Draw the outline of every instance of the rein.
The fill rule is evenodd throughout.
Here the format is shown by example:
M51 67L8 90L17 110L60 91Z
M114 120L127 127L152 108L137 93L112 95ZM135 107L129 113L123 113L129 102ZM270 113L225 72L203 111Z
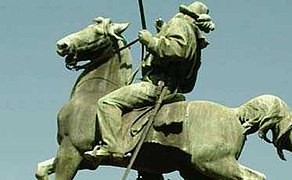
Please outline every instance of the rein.
M133 45L139 41L138 37L137 39L136 39L124 46L113 52L117 53Z

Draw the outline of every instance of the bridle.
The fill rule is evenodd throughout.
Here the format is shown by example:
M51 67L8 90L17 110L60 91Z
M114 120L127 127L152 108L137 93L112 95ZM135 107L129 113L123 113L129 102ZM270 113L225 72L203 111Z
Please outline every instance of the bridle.
M101 59L102 57L102 59L108 58L114 54L118 54L119 53L127 48L128 48L138 42L139 39L138 38L127 44L122 47L115 49L117 48L113 48L112 51L113 52L106 53L102 53L106 55L104 55L100 58L96 57L92 58L95 59L94 61L90 60L91 61L87 63L82 65L78 65L78 61L74 61L70 60L70 62L68 59L75 55L69 55L66 59L65 63L65 67L69 70L73 70L78 71L82 69L86 69L94 65L96 65L98 64L96 58ZM103 46L104 47L99 48L100 51L104 51L106 48L107 47L113 47L111 39L114 39L110 37L109 36L107 33L104 33L104 39L108 39L108 43L104 43ZM93 44L92 46L91 44L92 48L94 48ZM89 49L91 48L86 48Z

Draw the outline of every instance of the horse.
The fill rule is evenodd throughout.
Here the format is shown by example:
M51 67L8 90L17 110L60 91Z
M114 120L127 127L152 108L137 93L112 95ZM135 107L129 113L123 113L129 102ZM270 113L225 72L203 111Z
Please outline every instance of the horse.
M121 34L127 29L130 23L112 23L110 18L96 17L90 25L81 31L69 35L57 42L57 53L61 56L65 57L67 69L84 69L78 78L74 86L70 96L70 100L62 107L58 114L58 131L57 138L59 145L57 156L49 160L50 168L46 169L38 168L36 175L38 179L48 179L47 172L56 172L56 179L72 179L77 170L83 163L82 153L93 148L98 138L96 132L96 104L99 98L116 89L127 84L128 78L132 72L131 65L131 56L129 48L125 48L119 52L119 48L124 47L126 43ZM83 65L76 64L82 61ZM64 172L63 168L67 169Z
M177 170L184 179L202 179L206 180L217 179L232 180L236 179L251 180L262 180L266 179L265 175L242 165L237 162L243 148L247 135L258 132L260 138L276 146L280 159L284 159L283 149L292 152L292 115L286 103L278 97L273 95L263 95L251 99L238 107L232 108L214 102L197 100L193 101L164 102L155 119L154 123L148 133L142 147L132 168L141 172L151 174L154 180L157 175ZM68 68L85 68L73 88L70 100L60 111L58 117L58 141L60 145L56 157L37 164L36 177L40 180L49 180L49 174L54 173L57 180L73 179L78 170L85 169L95 170L100 165L108 165L122 167L127 167L130 157L98 157L94 159L86 159L85 152L91 150L101 139L95 108L97 100L105 94L117 88L127 84L127 77L131 74L129 49L118 51L121 46L125 44L120 34L126 29L127 24L116 24L107 19L98 17L93 24L78 32L70 35L57 42L58 55L65 56ZM125 148L131 153L140 138L151 107L142 109L134 110L123 115L124 128L121 135L125 141ZM91 62L79 67L76 63L92 58ZM266 135L268 131L272 131L273 139L269 140Z

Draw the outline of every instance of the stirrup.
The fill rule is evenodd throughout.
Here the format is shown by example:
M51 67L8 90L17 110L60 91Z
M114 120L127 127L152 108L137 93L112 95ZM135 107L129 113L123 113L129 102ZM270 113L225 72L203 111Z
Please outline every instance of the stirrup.
M111 152L105 147L101 145L96 145L98 146L95 146L93 150L89 151L86 151L84 154L85 158L90 159L94 158L101 157L111 156L117 158L123 158L130 157L131 155L131 153L127 153L125 154L121 153L117 153Z

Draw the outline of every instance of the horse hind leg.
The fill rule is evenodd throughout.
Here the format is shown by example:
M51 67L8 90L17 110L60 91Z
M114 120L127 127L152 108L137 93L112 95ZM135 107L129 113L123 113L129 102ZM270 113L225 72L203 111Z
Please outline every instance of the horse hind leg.
M81 161L83 160L83 158L79 153L78 151L71 142L69 137L64 137L59 147L57 155L55 162L55 179L58 180L68 180L73 179L77 172Z
M244 177L248 180L255 180L253 179L258 180L258 179L260 180L264 180L266 179L265 175L261 173L256 171L244 166L239 164L240 168L241 171Z
M35 177L39 180L49 180L49 175L53 173L54 173L55 169L55 158L51 158L51 159L38 163L35 173Z
M263 174L258 172L254 170L252 170L237 163L235 159L226 157L224 158L218 159L211 161L204 161L204 160L199 163L196 164L197 169L207 176L208 176L215 179L230 180L265 180L266 178Z

